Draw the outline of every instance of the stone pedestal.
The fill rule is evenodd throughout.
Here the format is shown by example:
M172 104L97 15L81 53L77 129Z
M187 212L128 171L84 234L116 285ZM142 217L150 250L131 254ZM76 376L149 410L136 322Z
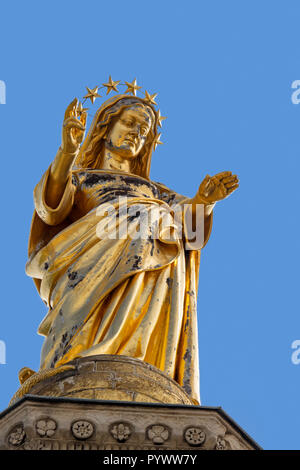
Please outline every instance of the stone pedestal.
M57 369L44 370L35 374L25 381L11 401L11 405L19 398L28 393L35 395L62 397L72 397L105 400L114 400L151 403L182 404L195 404L179 384L155 367L140 360L125 356L101 355L79 358Z
M185 405L169 405L129 402L92 400L75 398L46 397L27 395L10 407L0 415L0 450L152 450L183 450L187 451L204 450L244 450L259 449L258 445L219 408L213 408Z
M33 375L26 380L13 398L11 406L0 415L0 450L39 449L60 450L68 449L89 450L222 450L259 449L258 445L220 408L208 408L194 405L190 398L178 384L156 368L141 361L123 356L110 356L104 355L78 359L57 370L43 371Z

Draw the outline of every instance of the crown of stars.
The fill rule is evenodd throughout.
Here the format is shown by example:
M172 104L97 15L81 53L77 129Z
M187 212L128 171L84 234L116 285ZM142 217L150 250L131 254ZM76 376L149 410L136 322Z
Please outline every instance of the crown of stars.
M80 116L87 111L88 111L89 108L84 108L81 102L80 101L77 107L77 115Z
M160 140L161 134L160 132L156 137L153 143L154 149L155 151L157 146L157 145L161 145L164 143Z
M145 100L151 104L156 105L158 104L155 101L155 99L157 95L157 93L156 93L152 95L149 94L148 91L145 91Z
M113 81L110 75L108 83L104 83L103 86L107 88L107 96L110 92L111 91L118 91L117 86L120 82L121 81Z
M127 91L126 89L125 94L128 93L132 93L135 97L136 95L136 91L142 88L141 86L137 86L137 82L135 78L131 83L127 82L125 82L126 87L127 85Z
M96 98L100 97L102 96L98 94L98 88L100 87L96 87L93 89L89 89L91 88L86 87L88 94L84 96L84 99L90 99L92 103L93 104Z
M122 84L120 80L114 81L110 75L107 82L93 88L86 87L88 93L83 97L82 102L79 102L77 106L76 113L77 117L82 119L85 118L86 120L86 113L89 109L83 107L84 103L89 99L93 105L95 100L102 97L97 90L106 88L106 95L113 91L119 92L118 86L125 86L128 88L122 93L130 95L137 96L137 92L143 88L137 84L136 78L134 78L132 82L126 82ZM143 100L148 104L154 106L158 106L155 100L157 96L157 93L151 94L145 89ZM158 127L162 128L162 121L166 119L166 117L161 115L160 110L155 110L156 118L156 122ZM157 146L163 143L160 140L161 133L158 133L153 142L153 149L155 150Z
M158 110L157 115L157 122L159 127L162 127L162 123L161 121L166 119L166 117L162 116L161 117L160 110Z

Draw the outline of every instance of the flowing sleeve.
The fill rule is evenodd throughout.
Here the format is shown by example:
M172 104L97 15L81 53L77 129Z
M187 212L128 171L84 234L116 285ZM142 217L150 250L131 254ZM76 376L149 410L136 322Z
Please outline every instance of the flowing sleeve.
M48 225L53 226L57 225L64 221L69 214L72 208L74 202L74 198L76 190L76 181L75 176L70 174L67 181L63 194L56 208L52 208L47 204L46 199L46 194L47 186L49 178L50 170L50 166L34 189L34 199L35 209L38 215L42 221Z
M194 238L194 234L191 228L191 223L187 215L187 210L190 198L183 195L179 194L167 187L161 183L155 182L160 192L160 199L164 200L172 209L176 211L176 207L180 207L184 216L182 220L183 226L183 232L186 243L186 246L189 246L189 250L199 250L203 248L209 240L212 229L213 219L213 210L208 217L204 218L204 214L199 213L200 219L199 226L198 228L201 235L195 243L194 239L189 238L192 232Z

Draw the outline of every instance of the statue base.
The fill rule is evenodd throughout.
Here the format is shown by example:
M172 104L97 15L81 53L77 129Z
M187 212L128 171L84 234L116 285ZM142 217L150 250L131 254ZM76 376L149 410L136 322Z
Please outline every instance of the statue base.
M26 394L46 396L65 397L105 400L112 400L136 402L176 404L184 404L191 405L195 404L179 384L155 367L140 360L125 356L107 355L96 355L76 359L56 369L41 370L28 378L22 385L9 403L12 404Z
M27 378L13 398L12 405L0 415L0 450L152 450L244 450L259 449L258 445L220 408L212 408L195 406L190 398L178 384L155 367L136 359L123 356L102 355L76 359L60 368L28 374L23 370L21 376Z
M126 451L139 450L153 451L174 450L187 452L205 450L259 450L260 448L222 409L197 406L117 401L108 401L73 398L26 395L0 415L0 450L122 450Z

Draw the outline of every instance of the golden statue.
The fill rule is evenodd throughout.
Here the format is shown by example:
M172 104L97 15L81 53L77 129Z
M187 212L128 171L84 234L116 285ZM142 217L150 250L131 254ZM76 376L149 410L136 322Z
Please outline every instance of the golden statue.
M32 222L26 271L34 280L40 295L50 310L40 325L39 332L45 339L41 355L41 370L57 368L77 357L107 354L133 357L154 365L182 386L195 403L199 402L198 350L197 339L197 299L198 273L201 249L209 238L212 222L212 211L216 202L225 198L238 187L238 178L229 171L205 177L194 198L190 199L175 192L160 183L152 182L149 175L152 151L159 142L159 133L162 117L155 107L155 95L145 94L144 98L136 96L137 85L135 81L127 84L128 90L109 99L97 110L85 141L86 111L76 98L67 108L63 124L62 143L54 160L34 190L35 211ZM202 245L187 250L184 237L179 237L178 224L174 215L175 208L189 204L193 224L197 223L197 205L204 207L204 239ZM155 212L155 220L145 225L146 237L134 236L141 223L137 215ZM126 222L127 231L118 237L111 236L111 231L121 227ZM98 94L97 89L88 89L87 97L94 101ZM106 91L116 90L116 83L110 79ZM169 233L162 228L160 223L166 215Z

